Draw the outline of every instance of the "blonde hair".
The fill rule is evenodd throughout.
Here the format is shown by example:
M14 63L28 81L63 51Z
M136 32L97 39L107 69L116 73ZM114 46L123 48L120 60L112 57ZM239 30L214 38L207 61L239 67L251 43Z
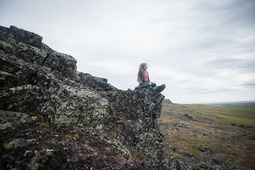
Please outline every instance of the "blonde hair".
M137 76L137 80L139 83L139 79L142 80L144 80L144 73L143 73L145 65L144 67L144 63L141 63L139 67L138 73Z

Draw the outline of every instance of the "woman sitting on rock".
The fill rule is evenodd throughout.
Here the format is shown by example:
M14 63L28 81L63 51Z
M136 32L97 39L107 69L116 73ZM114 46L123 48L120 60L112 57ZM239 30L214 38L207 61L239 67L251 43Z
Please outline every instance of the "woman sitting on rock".
M152 82L150 82L149 75L148 70L147 72L148 65L145 63L141 63L139 67L138 76L137 81L138 79L139 84L140 85L135 88L136 89L140 88L155 87L155 90L159 92L163 91L165 89L165 85L164 84L160 86L156 86L156 83Z

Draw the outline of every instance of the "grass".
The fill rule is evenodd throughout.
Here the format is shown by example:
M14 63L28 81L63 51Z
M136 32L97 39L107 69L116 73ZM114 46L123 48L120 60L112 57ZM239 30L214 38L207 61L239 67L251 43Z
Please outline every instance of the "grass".
M255 103L233 104L204 105L200 104L175 104L165 100L163 102L160 120L160 129L165 135L165 143L171 148L177 148L177 151L171 152L168 154L180 158L185 158L185 153L188 154L197 155L202 153L200 149L201 146L209 148L212 152L211 157L220 157L236 164L245 169L255 169L255 107Z
M197 104L189 105L183 105L187 107L191 109L198 114L205 116L216 118L227 122L246 126L255 128L255 103L245 103L243 104L231 104L211 105L201 105Z

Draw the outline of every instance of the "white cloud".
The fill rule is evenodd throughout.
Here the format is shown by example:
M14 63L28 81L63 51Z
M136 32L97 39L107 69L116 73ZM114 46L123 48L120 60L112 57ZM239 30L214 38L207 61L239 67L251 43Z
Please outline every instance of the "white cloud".
M151 80L159 84L165 83L167 87L163 93L166 97L175 102L180 102L230 100L254 100L255 89L252 85L254 81L255 67L255 36L254 32L255 26L254 18L255 4L254 0L214 0L186 0L182 1L174 0L137 0L98 0L94 1L84 0L71 1L67 0L48 0L42 1L26 0L22 1L12 0L1 0L0 5L0 21L5 26L14 25L42 35L44 42L55 50L72 55L78 60L78 70L107 78L111 84L121 89L134 88L137 84L136 79L139 63L148 62Z

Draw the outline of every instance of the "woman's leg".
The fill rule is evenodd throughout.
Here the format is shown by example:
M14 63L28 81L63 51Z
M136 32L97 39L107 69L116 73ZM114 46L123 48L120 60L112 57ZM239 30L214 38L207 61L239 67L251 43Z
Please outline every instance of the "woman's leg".
M139 85L143 88L144 88L152 86L152 87L156 87L156 83L151 82L151 84L147 82L144 82Z
M148 82L144 82L139 85L143 88L150 87L151 86Z

